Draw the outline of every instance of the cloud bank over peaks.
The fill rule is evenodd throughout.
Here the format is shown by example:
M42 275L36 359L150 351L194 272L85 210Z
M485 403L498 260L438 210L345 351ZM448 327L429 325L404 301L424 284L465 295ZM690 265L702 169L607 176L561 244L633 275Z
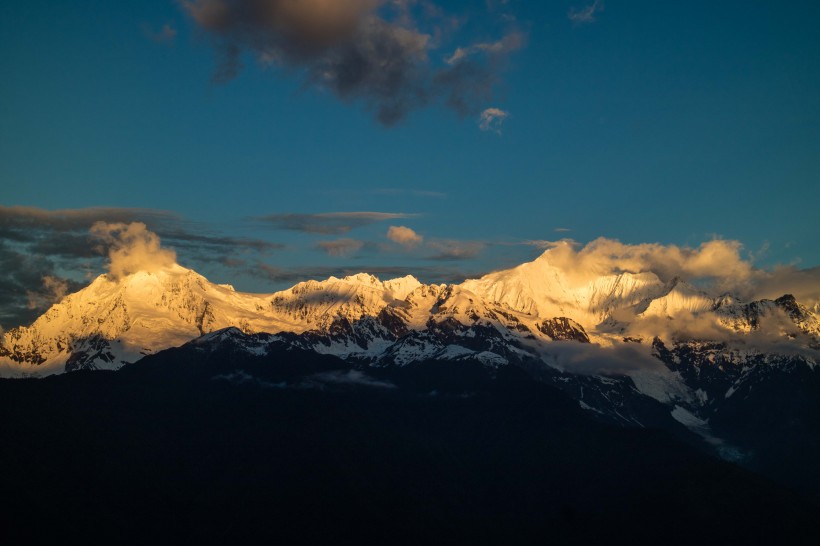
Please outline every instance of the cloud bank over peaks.
M108 261L107 265L110 275L115 278L120 278L139 271L153 272L173 266L176 262L176 254L172 249L161 248L160 239L155 233L148 230L145 224L140 222L124 223L118 223L96 222L91 229L92 235L102 241L108 248Z
M800 269L792 265L782 265L769 269L756 267L752 258L744 258L743 246L739 241L716 239L692 247L654 243L630 244L602 237L583 246L570 239L553 242L537 241L541 247L547 247L546 251L538 258L561 270L568 282L575 286L582 286L601 276L623 273L653 273L666 283L676 278L689 282L715 296L729 293L746 301L777 298L786 294L793 294L799 302L813 309L820 310L820 267Z
M219 61L213 81L226 82L240 74L243 55L248 54L264 65L279 68L302 77L306 86L329 90L342 101L362 103L384 125L394 125L411 111L441 101L461 115L477 113L483 103L491 99L507 54L523 46L523 35L514 29L496 40L458 47L452 55L437 54L438 63L431 61L430 52L440 48L442 40L457 31L459 25L439 7L428 0L182 0L181 5L198 27L213 40Z
M596 277L627 272L631 273L652 272L665 281L678 277L688 280L709 279L719 287L736 287L748 282L753 277L754 269L751 262L741 257L742 244L737 241L723 240L712 240L693 248L655 243L626 244L614 239L598 238L579 249L578 243L568 239L552 243L540 258L563 270L570 280L574 280L579 284L584 284Z

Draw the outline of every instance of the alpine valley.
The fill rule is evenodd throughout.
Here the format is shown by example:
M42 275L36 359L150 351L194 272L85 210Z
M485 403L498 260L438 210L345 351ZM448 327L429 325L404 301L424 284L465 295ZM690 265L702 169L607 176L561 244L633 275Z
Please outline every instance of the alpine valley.
M820 496L820 322L816 312L789 295L746 302L734 293L710 293L678 277L665 278L651 270L578 278L560 266L552 248L530 263L458 284L423 284L411 276L383 281L369 274L304 282L274 294L246 294L178 265L119 276L104 273L85 288L62 299L29 326L8 330L2 337L0 369L7 380L1 382L5 428L11 415L39 415L45 424L56 418L43 407L88 407L80 413L99 419L133 420L133 411L144 411L157 426L120 440L128 445L179 433L176 423L194 410L208 412L231 396L230 407L250 423L258 413L288 415L293 427L271 424L272 446L254 446L283 464L294 464L298 445L307 441L295 428L316 430L319 445L347 446L362 431L349 423L379 431L371 468L316 478L316 463L282 490L323 489L311 480L345 481L344 473L375 472L390 459L436 459L438 500L428 508L478 519L469 525L479 539L490 540L480 522L487 508L470 512L468 497L492 484L466 484L491 459L508 470L520 463L522 475L508 475L535 502L546 502L529 486L561 491L564 482L580 483L560 469L572 468L598 487L550 496L551 508L498 504L494 510L502 529L522 529L540 538L541 526L557 520L570 538L574 521L604 513L607 525L623 524L643 508L656 515L673 494L657 497L641 488L649 482L678 491L688 479L691 490L681 506L666 505L673 520L676 512L714 522L757 513L789 529L802 529ZM430 497L420 489L391 508L424 522L437 521L436 536L456 538L463 526L445 524L411 499ZM369 492L358 491L356 512L366 519L383 516L372 499L398 500L387 483ZM373 438L358 438L355 449L332 455L332 468L349 466ZM481 434L504 436L507 448L486 459L475 454L489 448ZM618 502L598 494L615 490L635 506L625 512L611 511ZM632 470L632 477L609 472L595 459ZM423 428L426 448L401 443ZM70 429L83 420L70 411L57 420ZM206 420L223 434L235 433L214 414ZM643 526L647 539L666 526L660 519ZM208 515L224 505L201 492ZM431 538L409 524L408 543ZM453 417L454 406L470 416L468 426ZM533 433L533 411L549 422ZM288 537L334 537L316 529L304 533ZM196 384L218 394L195 398ZM735 531L722 524L713 527L731 539ZM173 400L158 410L147 398ZM748 527L741 534L758 537L762 528ZM273 400L264 393L276 393L276 408L259 409ZM683 479L685 469L699 468L705 472ZM38 491L29 490L26 502L37 504ZM188 500L164 500L175 509ZM204 432L187 442L206 442ZM263 465L252 454L246 464ZM488 407L487 399L507 401ZM434 479L421 472L412 479ZM542 518L528 511L546 509Z

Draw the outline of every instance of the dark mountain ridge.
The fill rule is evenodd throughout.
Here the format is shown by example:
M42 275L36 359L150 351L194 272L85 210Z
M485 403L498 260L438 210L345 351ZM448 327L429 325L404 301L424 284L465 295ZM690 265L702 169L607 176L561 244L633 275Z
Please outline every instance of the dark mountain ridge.
M7 544L82 539L87 543L266 542L302 543L347 542L416 544L433 542L518 543L612 541L685 543L694 540L796 543L817 533L816 506L802 496L728 462L721 461L659 429L616 426L596 418L570 397L516 366L493 368L478 360L424 362L404 367L362 368L333 356L281 344L263 354L248 354L246 340L235 332L226 333L150 356L117 372L79 372L42 379L0 381L2 452L2 541Z

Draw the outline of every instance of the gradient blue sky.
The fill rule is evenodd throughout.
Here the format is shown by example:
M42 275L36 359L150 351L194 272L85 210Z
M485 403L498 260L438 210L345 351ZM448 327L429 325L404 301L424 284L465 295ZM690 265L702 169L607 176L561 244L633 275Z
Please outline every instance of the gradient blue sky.
M244 68L232 81L211 83L217 63L211 39L174 0L64 2L27 0L2 2L0 14L0 203L53 210L104 206L169 210L202 232L252 238L285 245L253 260L283 269L316 268L417 267L430 277L474 273L521 262L539 253L537 247L513 243L569 237L584 243L602 235L629 243L654 242L695 246L714 237L740 240L761 266L797 262L802 267L820 266L820 31L820 3L808 1L686 2L600 1L590 21L572 21L568 14L591 6L592 1L436 1L443 13L461 18L462 28L429 56L438 65L458 46L497 41L514 30L527 38L521 48L507 54L492 98L477 106L510 112L500 132L479 130L477 111L462 117L438 103L413 111L395 126L384 127L360 101L341 101L330 92L305 85L298 68L287 71L261 66L246 50ZM374 211L417 215L364 225L341 235L283 230L252 218L266 214ZM182 262L219 281L233 281L246 290L270 290L290 283L242 274L232 280L228 268L181 253ZM407 225L426 239L410 252L385 245L389 225ZM328 256L316 243L351 237L364 245L347 256ZM431 260L466 242L465 259ZM436 24L417 16L418 28L427 31ZM176 34L160 40L165 24Z

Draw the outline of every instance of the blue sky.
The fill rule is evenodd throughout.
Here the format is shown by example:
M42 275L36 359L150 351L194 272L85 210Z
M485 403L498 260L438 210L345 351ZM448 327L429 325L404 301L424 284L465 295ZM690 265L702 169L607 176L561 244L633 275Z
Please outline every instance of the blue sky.
M435 97L389 127L378 121L368 101L305 82L306 64L264 65L247 37L231 37L241 48L244 67L229 82L213 83L220 52L216 35L174 0L68 2L25 0L0 5L0 205L52 210L104 207L169 211L192 232L270 242L273 246L244 260L315 277L326 271L365 268L417 268L434 281L523 262L541 252L524 241L569 238L585 243L603 235L629 243L652 242L696 246L715 237L738 240L762 267L791 262L807 268L820 265L820 220L820 5L815 2L495 1L435 1L439 14L431 16L426 1L414 4L412 23L401 23L393 10L374 11L387 23L437 37L425 49L427 68L445 68L456 48L499 43L509 36L521 38L496 56L474 48L470 57L490 72L495 85L460 114ZM263 216L364 211L407 215L358 225L343 234L289 230ZM284 287L290 280L260 276L180 250L180 261L219 281L233 281L241 288L261 291ZM387 241L389 226L407 226L425 239L411 248ZM488 107L509 113L499 130L481 131L478 114ZM342 239L357 241L347 253L331 255L319 244ZM66 275L69 262L57 261Z

